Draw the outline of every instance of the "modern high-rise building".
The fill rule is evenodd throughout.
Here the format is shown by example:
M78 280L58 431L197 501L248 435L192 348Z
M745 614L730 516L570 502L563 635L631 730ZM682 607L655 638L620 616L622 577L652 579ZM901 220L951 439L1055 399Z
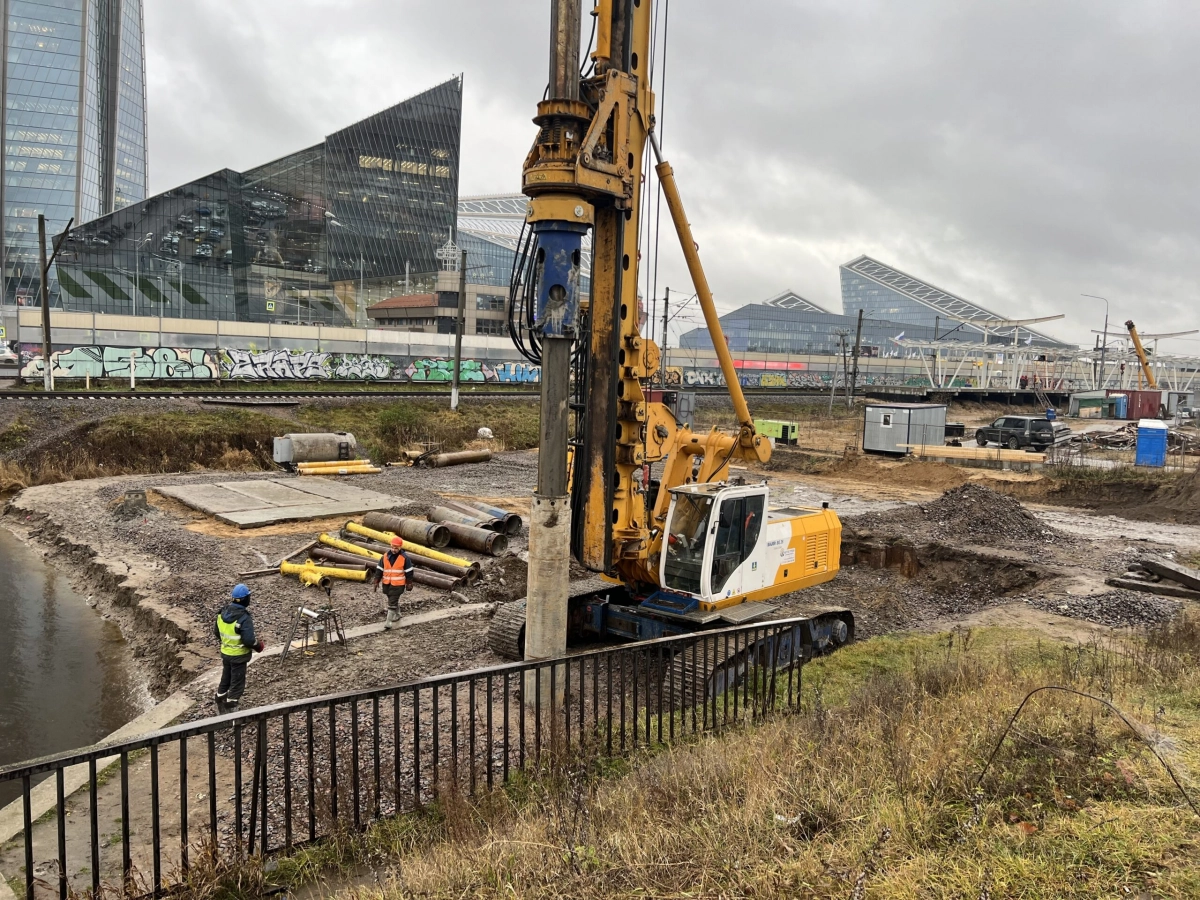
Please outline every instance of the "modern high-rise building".
M324 141L244 172L224 169L134 203L71 230L55 268L62 292L57 307L72 311L185 319L365 326L367 308L394 297L433 292L448 294L437 302L457 311L457 251L453 250L458 192L463 81L456 77L327 136ZM453 290L438 286L445 279Z
M0 85L5 101L5 127L0 205L3 211L0 257L3 261L5 303L36 304L39 289L37 215L45 214L49 236L60 233L72 218L78 225L142 200L147 192L146 111L142 0L0 0L5 32L0 63ZM52 278L51 299L56 302L59 290Z

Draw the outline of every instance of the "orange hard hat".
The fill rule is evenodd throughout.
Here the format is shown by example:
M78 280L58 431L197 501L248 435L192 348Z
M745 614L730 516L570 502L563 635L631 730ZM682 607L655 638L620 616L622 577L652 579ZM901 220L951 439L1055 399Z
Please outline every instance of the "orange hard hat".
M397 536L392 538L391 542L391 546L395 548L403 548L403 539Z

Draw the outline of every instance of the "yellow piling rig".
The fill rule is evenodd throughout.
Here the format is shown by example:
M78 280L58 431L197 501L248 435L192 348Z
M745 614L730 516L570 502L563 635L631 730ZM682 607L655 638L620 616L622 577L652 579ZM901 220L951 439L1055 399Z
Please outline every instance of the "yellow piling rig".
M324 586L328 579L336 579L349 581L366 582L367 571L318 566L309 561L303 564L296 564L285 562L281 564L280 571L282 575L296 575L303 584L310 585L317 585Z
M472 564L470 560L458 557L406 540L404 540L404 551L428 558L469 568ZM393 533L374 530L355 522L348 522L344 528L352 533L387 544L397 535ZM354 548L361 553L362 548ZM375 556L380 559L380 554Z

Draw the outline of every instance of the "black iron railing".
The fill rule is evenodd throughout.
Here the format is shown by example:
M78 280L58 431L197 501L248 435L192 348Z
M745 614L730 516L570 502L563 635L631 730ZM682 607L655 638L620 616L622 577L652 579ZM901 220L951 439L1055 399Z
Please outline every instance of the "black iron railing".
M251 854L272 854L421 807L448 790L474 796L570 752L614 756L798 707L801 666L811 655L816 634L812 619L793 619L594 650L553 660L512 664L441 676L401 685L286 703L172 728L133 740L59 755L0 770L0 782L20 781L24 825L19 839L0 855L0 870L11 876L22 870L26 898L109 893L157 896L183 880L202 853L215 862ZM37 797L47 804L53 783L53 809L38 818L33 811Z

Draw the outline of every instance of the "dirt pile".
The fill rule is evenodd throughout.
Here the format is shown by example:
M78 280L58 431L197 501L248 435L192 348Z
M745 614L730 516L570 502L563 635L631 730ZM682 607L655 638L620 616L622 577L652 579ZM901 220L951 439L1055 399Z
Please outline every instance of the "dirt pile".
M1157 520L1164 519L1184 524L1200 524L1200 468L1188 478L1178 480L1160 489L1151 501L1138 511Z
M1025 549L1050 545L1065 545L1073 541L1070 537L1044 524L1014 499L981 486L969 483L945 492L940 498L932 502L879 513L870 513L846 519L845 526L851 535L871 534L903 539L915 543L945 542L1015 549Z
M1058 596L1033 598L1028 601L1036 608L1047 612L1115 627L1147 627L1160 626L1172 620L1184 606L1183 601L1124 590L1116 590L1108 592L1083 596Z

